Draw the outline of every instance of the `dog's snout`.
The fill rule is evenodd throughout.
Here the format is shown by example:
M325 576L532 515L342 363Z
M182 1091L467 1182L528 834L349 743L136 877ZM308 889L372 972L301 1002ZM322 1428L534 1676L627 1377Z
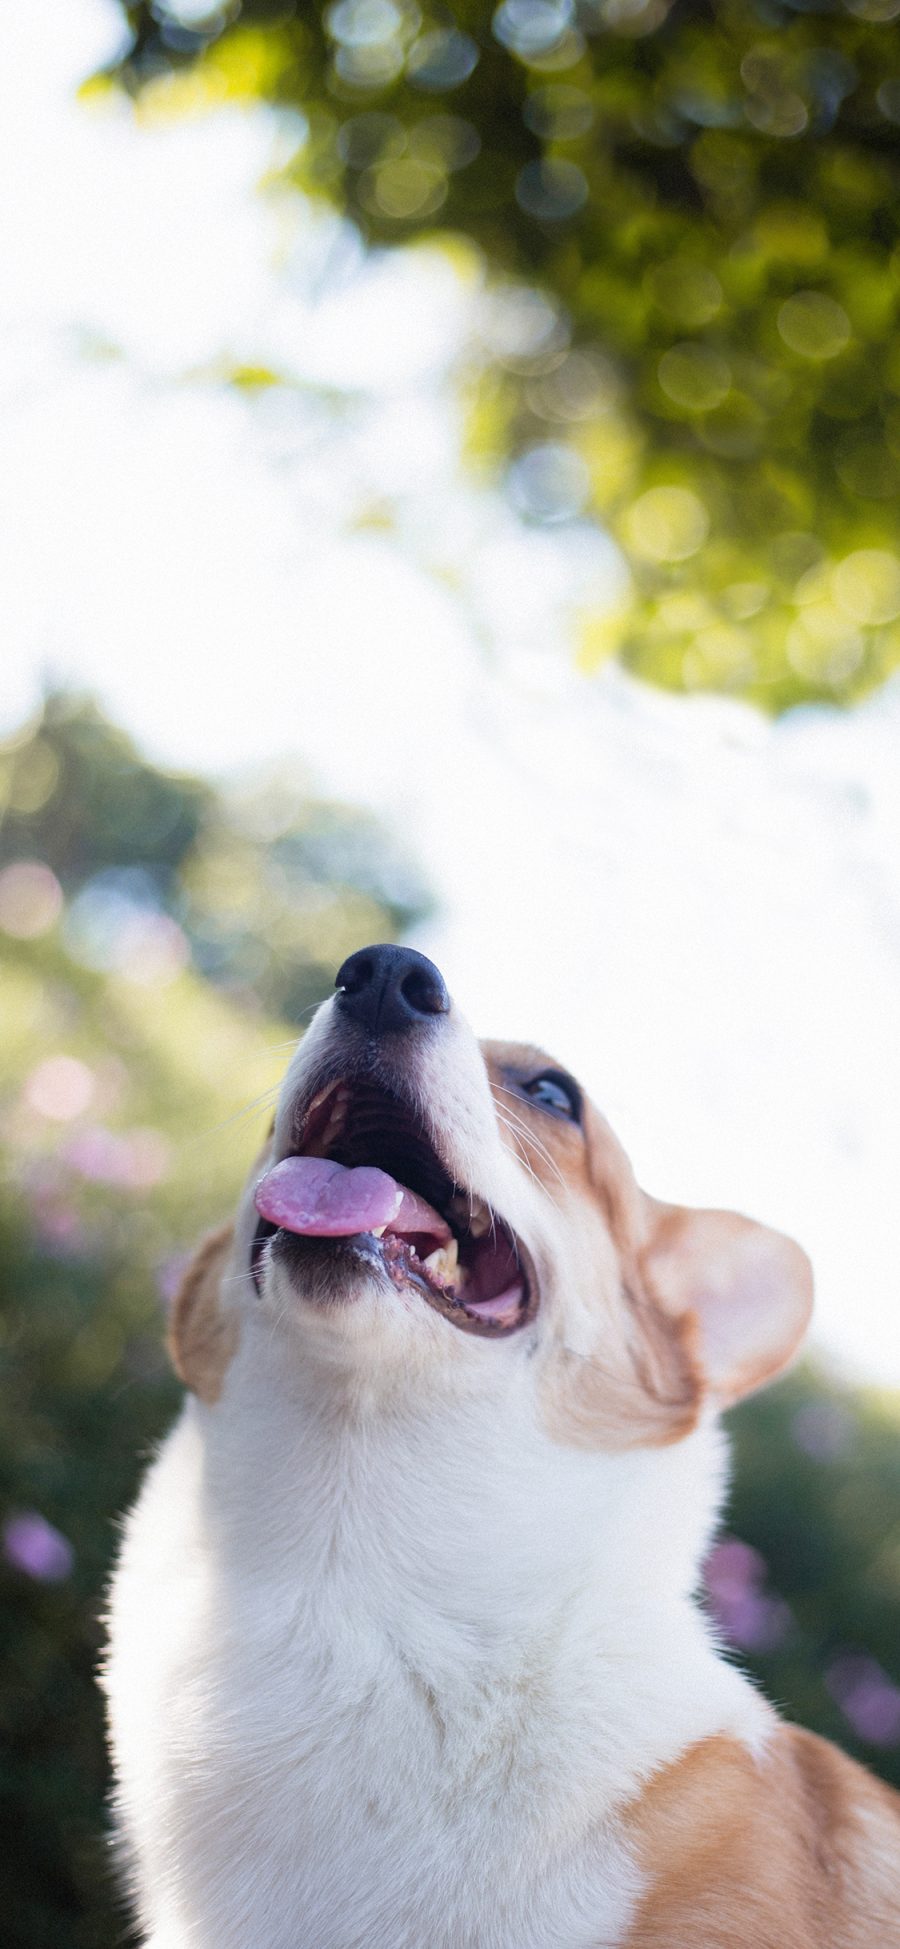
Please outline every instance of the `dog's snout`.
M336 978L337 1006L370 1034L412 1030L449 1011L450 997L440 972L426 957L412 949L380 944L359 950L344 962Z

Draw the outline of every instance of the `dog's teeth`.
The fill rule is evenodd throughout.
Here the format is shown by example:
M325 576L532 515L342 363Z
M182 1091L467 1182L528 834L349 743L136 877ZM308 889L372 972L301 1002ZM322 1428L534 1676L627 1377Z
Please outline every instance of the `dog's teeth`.
M372 1228L372 1235L377 1238L382 1238L385 1234L386 1230L386 1226L381 1226Z
M452 1238L447 1244L437 1248L423 1260L423 1265L430 1274L448 1285L457 1279L459 1270L458 1261L458 1248L456 1239Z
M346 1088L336 1092L333 1100L327 1125L319 1141L327 1147L343 1134L346 1122L350 1097Z
M451 1216L460 1229L476 1238L483 1236L491 1227L493 1221L490 1207L481 1199L462 1192L456 1195L451 1206Z
M344 1116L339 1112L331 1116L321 1139L323 1143L330 1144L342 1133L344 1125Z
M317 1157L326 1157L330 1149L343 1135L346 1127L350 1095L348 1090L340 1089L332 1097L329 1104L327 1122L318 1135L308 1138L301 1132L301 1140L303 1144L302 1154ZM327 1093L320 1093L310 1104L306 1118L306 1128L323 1104Z

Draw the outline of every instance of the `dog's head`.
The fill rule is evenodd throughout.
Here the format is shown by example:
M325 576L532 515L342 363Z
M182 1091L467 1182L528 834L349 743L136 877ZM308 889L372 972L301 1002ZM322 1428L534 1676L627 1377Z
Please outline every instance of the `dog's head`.
M411 950L377 946L354 954L339 972L336 996L321 1007L289 1068L269 1142L252 1173L234 1226L204 1243L175 1302L171 1340L176 1367L189 1386L210 1403L220 1398L235 1354L261 1335L286 1372L311 1365L338 1387L365 1387L386 1400L400 1393L515 1396L556 1443L603 1449L661 1446L688 1434L706 1405L726 1405L775 1376L790 1359L805 1330L811 1306L810 1264L794 1242L741 1216L659 1204L640 1190L618 1141L573 1077L534 1047L476 1041L432 964Z

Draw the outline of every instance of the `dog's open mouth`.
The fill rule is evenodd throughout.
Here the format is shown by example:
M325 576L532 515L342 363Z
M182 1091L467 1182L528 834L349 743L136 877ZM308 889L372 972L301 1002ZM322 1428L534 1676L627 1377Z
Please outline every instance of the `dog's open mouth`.
M256 1188L256 1203L260 1218L253 1244L252 1273L259 1288L263 1258L270 1240L282 1232L338 1250L352 1241L360 1256L379 1264L397 1288L413 1289L458 1328L492 1337L510 1334L526 1323L536 1309L536 1287L525 1252L509 1226L475 1193L454 1183L411 1107L372 1086L338 1082L315 1095L296 1132L296 1151L269 1170Z

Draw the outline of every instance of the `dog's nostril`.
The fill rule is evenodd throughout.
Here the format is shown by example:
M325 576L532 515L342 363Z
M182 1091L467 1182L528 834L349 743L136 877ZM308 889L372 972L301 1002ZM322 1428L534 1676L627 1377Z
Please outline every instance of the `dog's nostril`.
M434 1014L447 1013L449 1006L449 998L445 984L436 969L432 975L417 970L407 975L401 984L401 995L413 1011L420 1014Z
M336 984L345 994L354 995L359 993L372 983L374 971L372 963L368 956L357 954L346 961L339 973Z

